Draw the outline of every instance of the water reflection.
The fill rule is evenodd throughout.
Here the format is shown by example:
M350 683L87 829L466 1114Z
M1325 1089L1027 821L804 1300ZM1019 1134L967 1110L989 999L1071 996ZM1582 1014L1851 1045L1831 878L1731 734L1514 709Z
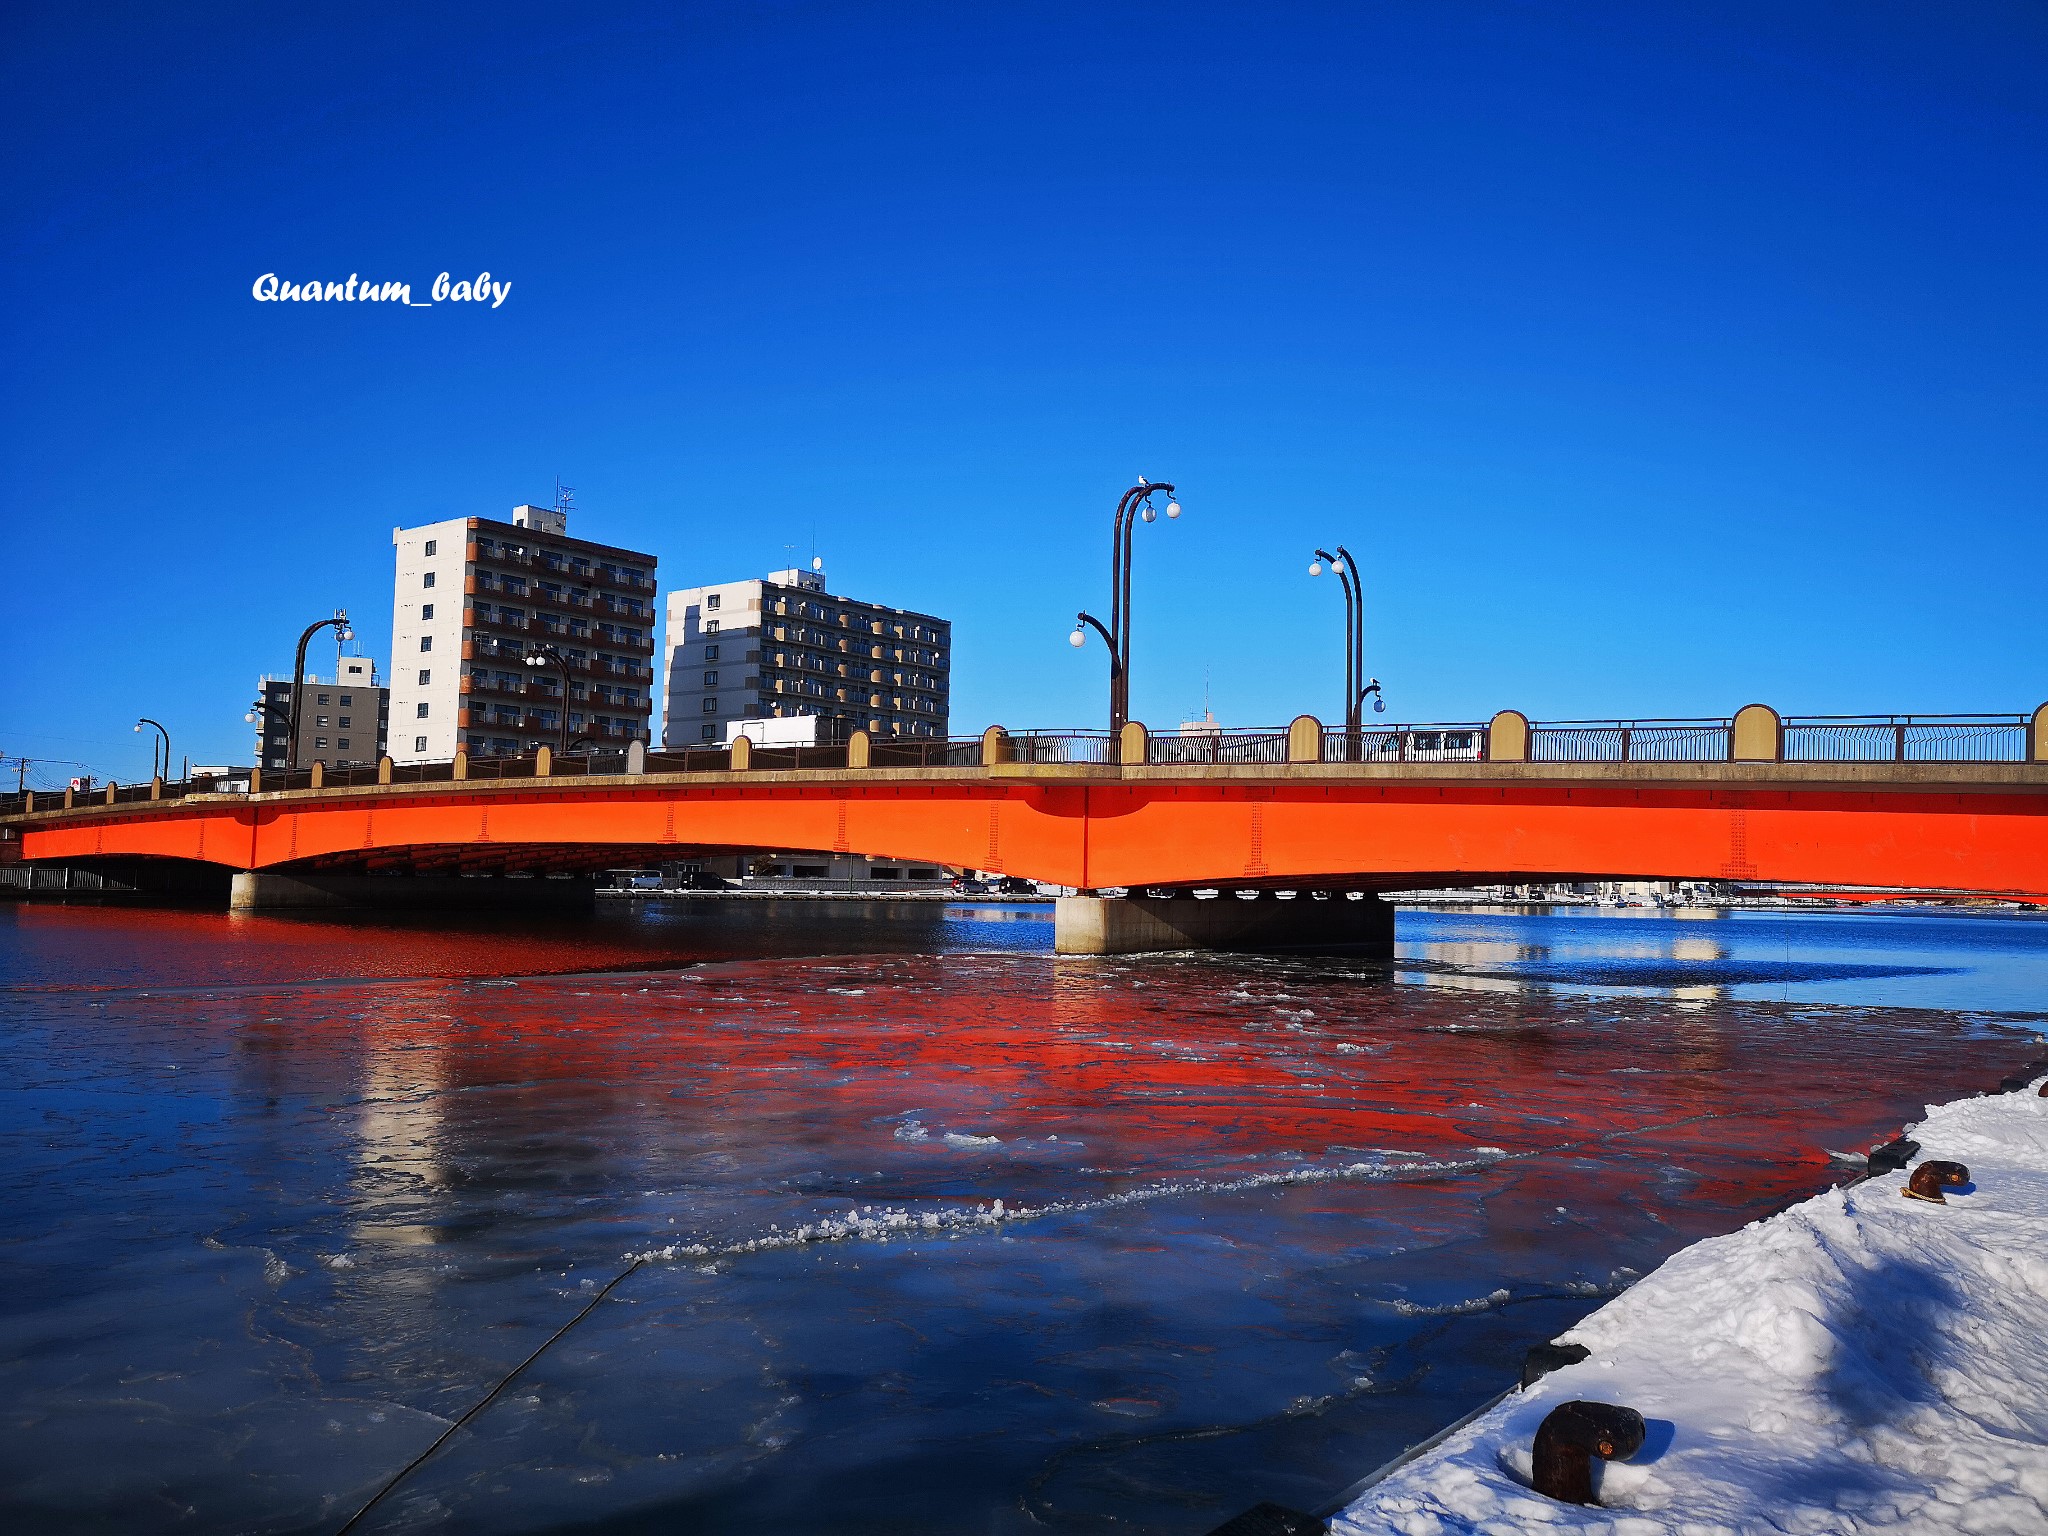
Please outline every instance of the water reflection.
M1985 1086L2033 1051L2016 1021L1828 1003L1828 986L1924 985L1935 970L1961 993L2038 1004L2044 928L1857 929L1404 913L1401 961L1054 958L1047 924L936 904L815 904L806 912L683 902L583 923L434 928L43 909L0 926L0 1027L14 1071L0 1157L12 1305L0 1320L0 1511L19 1529L334 1528L640 1255L656 1254L374 1513L369 1529L1202 1530L1262 1496L1309 1505L1500 1385L1521 1353L1685 1242L1760 1215L1832 1178L1829 1149L1867 1146L1931 1101ZM1791 1005L1716 975L1769 962L1806 976L1863 968ZM1686 1004L1596 978L1674 975Z

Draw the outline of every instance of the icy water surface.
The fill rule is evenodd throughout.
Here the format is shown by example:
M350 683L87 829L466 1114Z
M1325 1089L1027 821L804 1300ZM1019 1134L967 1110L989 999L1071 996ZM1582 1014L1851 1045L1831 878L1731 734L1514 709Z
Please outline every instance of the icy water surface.
M0 908L0 1031L8 1065L0 1129L0 1526L12 1531L337 1531L428 1449L354 1531L1201 1532L1263 1497L1309 1507L1512 1380L1522 1355L1685 1243L1768 1213L1840 1176L1829 1149L1864 1149L1934 1102L1983 1088L2041 1054L2048 922L1987 916L1403 912L1400 960L1054 959L1043 910L714 902L620 908L586 923L393 924L49 907Z

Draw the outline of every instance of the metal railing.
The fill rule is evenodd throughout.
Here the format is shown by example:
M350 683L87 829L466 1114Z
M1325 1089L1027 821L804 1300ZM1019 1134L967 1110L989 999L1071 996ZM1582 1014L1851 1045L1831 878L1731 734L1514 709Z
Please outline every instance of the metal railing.
M1530 729L1529 760L1543 762L1714 762L1730 760L1732 726L1729 719L1601 721L1574 721L1534 724Z
M1802 762L2022 762L2028 760L2029 716L1989 715L1913 715L1838 717L1788 717L1784 722L1784 760Z
M1231 731L1207 730L1182 734L1150 736L1147 745L1147 763L1153 765L1234 764L1274 764L1287 762L1289 737L1286 727L1268 729Z
M2031 717L2015 714L1790 717L1782 720L1782 760L1801 763L2012 763L2029 761ZM1528 761L1546 763L1644 763L1729 762L1735 727L1730 719L1541 722L1530 725ZM1488 726L1473 723L1322 730L1321 762L1397 763L1478 762L1489 760ZM1289 761L1289 730L1270 728L1149 736L1146 765L1279 765ZM280 791L312 788L312 768L287 773L241 769L184 782L101 785L72 793L74 810L176 800L192 795ZM1120 742L1107 731L1026 730L1006 733L997 760L1025 764L1113 765L1119 761ZM870 742L868 762L872 768L977 768L984 762L984 739L979 737L922 739L878 738ZM843 744L752 748L750 766L759 770L844 769L850 750ZM720 745L645 751L645 774L729 771L732 751ZM572 754L551 755L552 776L624 775L631 758L622 748L600 745ZM532 779L538 766L535 756L492 757L469 756L465 775L472 780ZM66 791L40 790L0 795L0 816L63 808ZM452 782L454 763L392 764L393 785ZM384 783L377 764L322 769L323 788L353 788Z
M1476 724L1461 723L1445 725L1401 725L1348 731L1344 728L1325 728L1322 739L1322 760L1326 762L1434 762L1483 761L1486 755L1487 727Z

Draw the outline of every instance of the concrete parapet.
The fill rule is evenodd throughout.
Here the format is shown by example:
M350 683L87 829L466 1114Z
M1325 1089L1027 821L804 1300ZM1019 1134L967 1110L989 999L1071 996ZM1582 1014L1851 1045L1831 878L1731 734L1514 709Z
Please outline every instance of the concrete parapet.
M1294 718L1288 727L1287 758L1288 763L1316 763L1321 761L1322 751L1323 727L1321 721L1312 715L1303 714Z
M1014 761L1015 749L1007 731L1000 725L991 725L985 729L982 738L982 764L985 768Z
M2030 723L2028 760L2032 762L2048 762L2048 703L2044 703L2033 712Z
M587 909L594 906L594 882L584 879L383 875L290 874L267 871L242 871L234 873L229 898L229 910L246 911L360 907L505 908Z
M1303 891L1288 901L1269 893L1249 901L1227 893L1212 899L1070 896L1057 898L1055 913L1055 951L1064 955L1100 955L1193 950L1257 952L1346 949L1390 959L1394 949L1394 907L1369 893L1354 900L1339 892L1320 900Z
M1783 756L1783 729L1781 717L1772 707L1759 704L1750 704L1737 711L1732 720L1730 758L1736 762L1781 761Z
M533 777L543 778L552 776L553 764L553 751L548 745L542 745L537 749Z
M733 772L749 771L751 765L751 757L754 745L751 738L743 733L733 738L729 751L729 770Z
M1524 762L1529 760L1531 726L1527 716L1516 710L1501 710L1492 717L1487 730L1486 756L1489 762Z
M1149 732L1141 722L1127 721L1121 728L1117 739L1118 763L1143 767L1149 761Z

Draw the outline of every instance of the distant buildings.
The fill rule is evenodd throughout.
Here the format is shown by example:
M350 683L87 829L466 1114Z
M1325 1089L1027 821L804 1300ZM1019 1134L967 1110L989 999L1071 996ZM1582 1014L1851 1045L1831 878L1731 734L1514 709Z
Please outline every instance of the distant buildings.
M389 691L378 682L376 661L361 656L339 656L332 680L309 675L305 681L305 701L300 712L297 760L298 767L374 765L386 750ZM290 678L260 677L255 761L262 769L284 771L288 762L288 731L293 685Z
M616 749L649 737L656 593L656 556L568 537L566 507L521 506L514 508L510 523L470 516L393 532L395 559L390 752L398 762L446 761L461 747L479 756L510 756L561 745L564 710L571 740ZM566 699L561 667L525 665L527 654L552 646L569 666Z
M766 578L678 589L667 596L663 743L672 748L720 742L745 721L809 715L818 717L817 740L842 742L858 727L878 737L943 737L948 733L951 648L948 620L828 593L822 569L771 572Z

